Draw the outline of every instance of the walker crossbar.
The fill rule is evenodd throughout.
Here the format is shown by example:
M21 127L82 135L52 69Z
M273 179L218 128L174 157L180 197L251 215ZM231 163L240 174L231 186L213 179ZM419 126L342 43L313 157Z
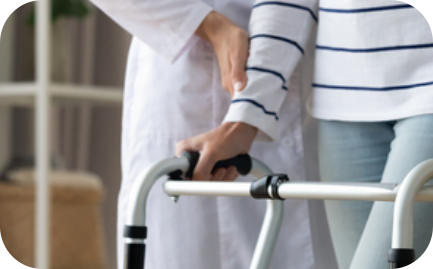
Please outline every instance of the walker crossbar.
M400 188L395 184L367 183L338 183L316 182L289 182L282 184L279 188L279 195L285 199L302 199L325 200L351 200L374 201L395 201L398 192ZM168 196L180 196L184 195L201 196L221 196L244 197L251 197L250 188L252 183L246 182L214 182L168 181L163 186L164 190ZM433 201L433 186L424 186L419 192L416 197L416 201Z
M394 221L392 235L392 247L388 257L391 268L398 268L409 264L414 261L413 239L413 201L433 201L433 186L423 186L427 181L433 177L433 159L423 162L412 169L400 185L394 184L368 183L335 183L313 182L280 182L277 187L277 196L283 199L309 199L332 200L395 201L394 210ZM167 181L163 186L165 192L170 196L192 195L201 196L219 196L252 197L251 190L252 183L246 182L202 182L180 181ZM267 199L267 209L250 268L268 268L274 245L281 225L283 205L282 201ZM131 208L128 225L133 226L144 226L144 215L145 201L150 187L158 178L175 168L185 172L189 168L188 161L182 158L173 158L162 161L151 167L141 183L137 183L135 199L130 203ZM253 159L252 174L259 178L271 173L264 164ZM268 189L269 197L276 196L270 185ZM136 269L144 267L124 267L128 269Z

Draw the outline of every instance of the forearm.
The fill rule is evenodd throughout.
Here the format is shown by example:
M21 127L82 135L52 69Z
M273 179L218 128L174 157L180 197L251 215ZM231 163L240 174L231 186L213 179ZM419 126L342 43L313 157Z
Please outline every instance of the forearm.
M249 43L247 31L239 27L223 15L212 10L206 17L197 29L196 34L203 39L209 42L212 46L216 55L220 69L221 81L222 86L229 94L233 96L234 92L244 88L247 80L245 72L245 67L248 54L248 45Z
M261 137L265 139L276 139L278 132L279 112L286 97L288 89L288 82L296 66L305 53L305 47L313 27L317 21L316 1L280 1L276 4L270 4L264 1L256 1L251 15L250 26L250 56L247 64L248 84L242 92L235 94L224 122L244 122L256 127L260 130Z
M218 36L222 36L225 28L232 27L233 24L226 18L221 14L215 11L211 11L204 19L196 30L196 34L203 39L207 41L211 44L215 44Z

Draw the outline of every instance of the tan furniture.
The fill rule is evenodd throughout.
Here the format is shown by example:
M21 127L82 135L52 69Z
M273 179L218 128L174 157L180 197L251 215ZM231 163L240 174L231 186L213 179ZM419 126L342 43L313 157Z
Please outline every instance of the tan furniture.
M51 245L52 269L101 269L106 267L105 247L103 237L103 226L100 206L102 198L102 185L96 176L85 173L58 171L53 171L50 180L52 196ZM0 230L6 246L11 254L19 261L29 266L34 266L34 207L34 170L22 170L13 172L8 176L12 179L12 183L0 183Z

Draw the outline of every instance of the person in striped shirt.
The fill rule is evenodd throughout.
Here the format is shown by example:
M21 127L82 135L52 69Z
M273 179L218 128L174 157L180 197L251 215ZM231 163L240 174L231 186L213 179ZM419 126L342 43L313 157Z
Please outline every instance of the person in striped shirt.
M412 6L393 0L320 0L289 0L285 1L255 1L249 25L250 39L250 55L246 64L248 83L243 90L234 94L231 105L221 126L209 132L183 141L180 148L194 144L196 150L206 149L195 173L205 178L212 178L210 172L214 161L231 157L241 152L247 152L251 144L251 139L241 139L253 135L258 139L272 141L278 139L279 131L283 124L277 116L288 93L288 82L300 60L306 54L312 55L313 51L307 49L310 33L317 27L312 93L307 105L311 115L319 121L319 155L321 180L329 181L400 183L413 166L426 159L433 158L433 39L431 30L422 15ZM329 224L340 269L372 269L387 268L387 252L390 246L392 219L392 204L384 202L371 203L331 201L326 203ZM433 224L433 204L419 203L415 207L414 245L418 255L425 249L429 241ZM234 128L232 123L237 123L243 128Z

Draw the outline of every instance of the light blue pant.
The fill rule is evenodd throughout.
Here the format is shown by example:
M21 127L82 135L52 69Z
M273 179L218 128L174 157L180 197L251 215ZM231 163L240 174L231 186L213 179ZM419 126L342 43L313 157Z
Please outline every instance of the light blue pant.
M319 154L322 181L369 182L399 183L414 166L420 162L433 157L433 113L390 122L374 122L370 123L331 121L321 121L319 129ZM352 201L327 201L325 205L335 250L340 269L384 269L389 267L387 263L387 252L391 245L391 239L393 204L389 202L374 202ZM414 244L417 256L425 250L430 240L433 226L433 203L418 203L415 207Z

